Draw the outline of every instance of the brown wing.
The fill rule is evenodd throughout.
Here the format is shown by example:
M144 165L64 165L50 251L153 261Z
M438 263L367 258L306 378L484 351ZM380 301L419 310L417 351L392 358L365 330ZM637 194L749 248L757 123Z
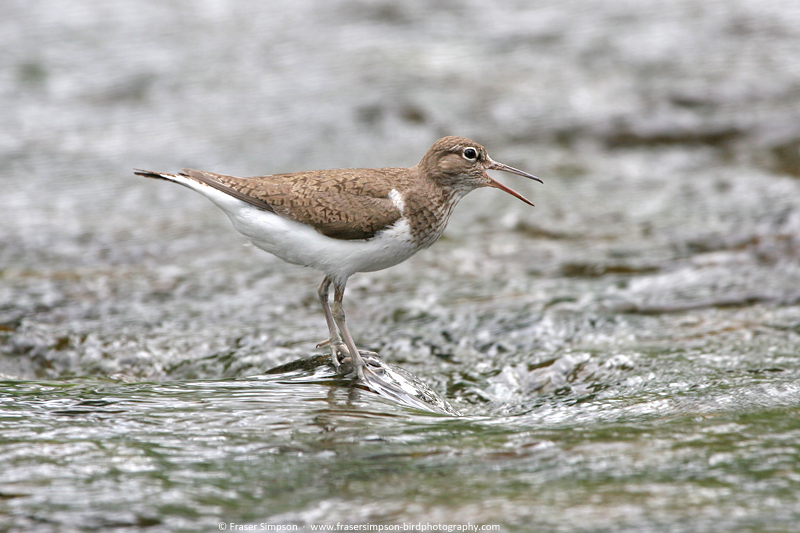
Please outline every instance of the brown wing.
M247 187L237 186L237 181L243 179L209 172L190 169L182 169L183 174L254 206L274 213L274 210L268 202L256 196L249 194Z
M367 239L396 222L402 215L387 196L392 187L392 177L401 169L380 169L376 171L387 173L386 180L375 181L366 175L377 170L346 169L242 178L188 169L183 169L184 173L193 178L250 204L313 227L320 233L328 237L347 240Z

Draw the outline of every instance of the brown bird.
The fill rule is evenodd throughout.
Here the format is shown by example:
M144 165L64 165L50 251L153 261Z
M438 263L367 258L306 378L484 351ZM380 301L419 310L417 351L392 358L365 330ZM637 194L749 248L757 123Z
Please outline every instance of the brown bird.
M418 164L410 168L378 168L321 170L243 178L187 169L176 175L135 169L135 175L163 179L184 185L204 195L225 212L235 228L256 246L288 262L318 269L326 274L318 290L330 337L316 346L329 346L333 366L340 368L339 354L350 357L359 378L364 379L367 369L347 326L342 303L346 283L351 274L385 269L406 260L419 250L429 247L442 235L453 209L460 199L475 188L488 187L500 189L531 205L523 196L489 177L485 170L501 170L541 182L537 177L492 160L483 146L467 138L451 136L436 141ZM329 301L329 289L332 283L334 288L333 307Z

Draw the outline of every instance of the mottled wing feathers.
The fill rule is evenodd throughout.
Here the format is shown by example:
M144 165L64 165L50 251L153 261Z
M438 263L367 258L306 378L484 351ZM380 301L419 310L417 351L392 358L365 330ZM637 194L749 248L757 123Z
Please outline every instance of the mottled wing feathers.
M265 200L252 195L248 194L247 188L237 187L236 180L242 179L209 172L190 169L182 169L182 173L209 186L256 207L269 211L274 212L272 206Z
M184 169L184 173L190 177L233 196L256 207L267 210L296 221L310 225L323 235L339 239L367 239L396 222L402 215L389 197L392 179L378 182L367 177L365 171L360 169L347 169L241 178L194 170ZM383 172L390 179L402 169L369 169L369 172Z
M322 193L314 197L312 204L307 206L290 205L276 206L275 211L284 216L310 225L323 235L339 239L367 239L372 237L378 232L394 224L401 215L389 198L379 198L346 194Z

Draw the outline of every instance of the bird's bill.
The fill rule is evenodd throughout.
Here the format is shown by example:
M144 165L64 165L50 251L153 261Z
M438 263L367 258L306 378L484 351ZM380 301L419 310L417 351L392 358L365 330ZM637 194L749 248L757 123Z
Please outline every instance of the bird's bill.
M507 172L515 174L543 183L542 180L535 176L515 168L511 167L507 165L490 160L487 168L491 170L498 170Z
M490 160L489 165L485 168L492 170L499 170L515 174L543 183L542 180L528 173L501 163ZM534 206L534 204L523 196L512 189L504 185L489 177L490 182L489 186L499 189L510 194L515 197L532 206Z

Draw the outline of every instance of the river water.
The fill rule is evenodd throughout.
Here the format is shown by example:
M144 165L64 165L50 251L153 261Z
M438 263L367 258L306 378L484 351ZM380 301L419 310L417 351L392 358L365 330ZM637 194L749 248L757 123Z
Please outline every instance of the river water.
M500 531L796 531L800 518L800 5L778 0L528 2L186 1L5 0L0 6L0 525L2 531L218 531L222 525L497 525ZM414 165L436 138L453 133L484 143L494 159L541 176L544 186L505 174L495 177L534 200L534 209L496 190L477 190L462 201L441 241L397 268L351 277L344 305L358 346L415 375L457 410L458 416L415 409L340 381L264 372L314 353L327 332L316 294L321 274L285 263L246 244L215 206L185 188L132 176L132 168L171 171L186 167L243 175L342 167Z

